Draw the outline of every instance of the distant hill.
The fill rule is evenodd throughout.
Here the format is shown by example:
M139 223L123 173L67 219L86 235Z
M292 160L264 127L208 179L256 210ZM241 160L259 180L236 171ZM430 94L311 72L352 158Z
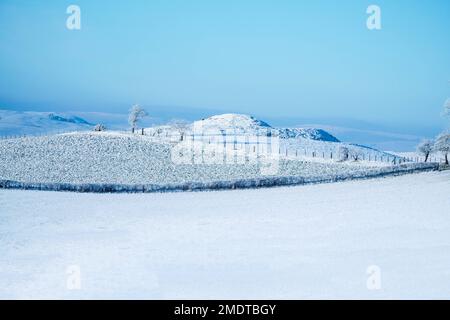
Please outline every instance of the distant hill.
M329 124L321 123L305 123L294 126L285 126L279 122L277 126L272 126L266 121L259 120L245 114L227 113L209 117L193 122L194 125L201 125L232 129L234 124L237 130L267 130L278 131L280 138L304 138L310 141L347 142L368 146L380 150L412 151L423 137L414 135L395 133L385 128L373 129L372 127L364 128L355 128L350 124L339 126L333 125L332 120ZM85 112L40 112L4 110L0 109L0 136L49 134L53 133L91 130L94 125L98 123L104 124L110 130L129 130L129 125L127 121L128 117L127 113ZM156 124L169 123L172 118L161 118L152 110L148 110L150 116L145 118L140 124L141 127L146 127L150 133L156 127L150 128ZM158 126L162 131L171 130L170 126ZM180 118L184 118L184 114L180 113Z
M302 138L320 141L339 142L338 139L323 129L313 128L274 128L266 122L244 114L235 114L232 113L228 114L217 115L194 122L193 125L199 127L203 127L207 129L215 128L223 130L237 130L249 132L257 130L265 130L270 129L278 133L279 137L283 139L294 138Z
M90 130L95 125L80 117L62 113L44 112L21 112L5 110L0 110L0 135L4 136L11 135L33 135L47 133L53 133L71 131Z
M0 136L29 135L36 135L58 133L67 132L92 130L94 125L100 123L104 125L110 130L129 130L128 118L128 114L124 113L88 112L49 112L17 111L0 109ZM142 126L149 126L155 122L155 118L150 116L145 118L141 123Z

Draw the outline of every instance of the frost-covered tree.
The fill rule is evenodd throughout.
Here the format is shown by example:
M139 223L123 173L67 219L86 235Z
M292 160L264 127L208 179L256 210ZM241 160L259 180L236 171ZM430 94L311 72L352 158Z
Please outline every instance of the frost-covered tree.
M362 158L363 154L359 148L355 147L349 147L349 158L353 159L355 161L361 160L359 159Z
M448 165L449 163L448 158L448 154L450 151L450 134L448 133L441 133L436 139L434 146L434 150L440 152L444 155L445 159L445 164Z
M183 137L184 137L189 128L189 122L186 121L181 119L174 119L169 122L169 125L175 129L180 135L180 141L183 141Z
M104 131L106 130L106 127L102 124L99 124L95 125L95 126L93 130L97 132Z
M425 161L426 163L430 155L433 150L434 146L434 141L430 140L423 140L417 147L417 152L421 153L425 158L424 162Z
M349 153L349 148L344 146L341 146L338 152L340 161L347 161L349 157L350 151Z
M137 126L137 123L143 118L148 115L146 111L140 106L137 104L135 105L133 105L130 110L128 121L132 128L132 132L134 132Z
M355 161L359 161L362 156L361 152L358 151L360 150L352 149L350 151L350 157Z

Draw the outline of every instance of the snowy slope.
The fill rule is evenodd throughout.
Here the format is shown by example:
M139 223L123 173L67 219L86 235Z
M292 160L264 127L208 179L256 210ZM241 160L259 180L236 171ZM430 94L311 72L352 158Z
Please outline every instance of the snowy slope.
M278 129L279 134L280 138L286 139L291 138L301 138L320 141L339 142L339 140L335 137L326 131L322 129L312 128L285 128L281 129Z
M255 119L251 116L246 115L242 114L225 114L217 115L204 119L197 121L193 122L193 126L216 129L230 129L243 130L247 131L260 129L267 128L271 128L270 125L263 121Z
M92 184L153 184L214 183L244 179L258 179L267 174L267 167L272 171L269 175L282 177L293 176L305 178L332 179L343 176L373 174L380 171L380 167L398 164L400 158L374 149L342 143L323 132L319 135L300 129L281 129L273 128L266 123L246 115L227 114L210 117L187 125L183 141L176 135L179 128L169 125L145 129L144 135L116 131L96 132L88 131L36 137L24 137L0 140L0 179L27 183ZM81 118L49 113L32 118L41 123L53 123L91 128L91 124ZM341 147L352 148L358 155L358 161L340 161ZM258 135L257 139L244 140L249 135ZM270 144L265 142L268 135L271 139ZM281 135L288 132L287 137Z
M281 138L290 138L299 137L323 141L336 141L338 136L340 141L362 144L380 150L413 151L416 146L424 137L416 135L393 133L392 129L381 128L377 129L367 129L337 126L322 123L313 124L305 122L297 127L281 127L277 129ZM78 125L72 122L64 121L49 121L49 112L24 112L0 109L0 137L15 135L39 135L59 132L68 132L78 130L90 130L93 126ZM91 124L101 123L111 130L129 130L129 125L127 121L128 117L127 113L87 112L75 112L53 113L67 119L73 119L80 118ZM243 123L239 126L245 128L252 127L275 131L267 122L251 118L250 116L235 114L225 114L206 118L211 125L220 127L231 128L233 123ZM162 118L158 116L162 110L151 108L149 110L150 116L143 119L141 126L147 127L159 125L177 117L187 117L180 109L178 113L173 112ZM192 119L192 115L186 118ZM151 127L150 132L155 129Z
M103 124L110 130L129 130L128 118L127 114L99 112L42 112L20 111L4 110L0 109L0 137L10 136L29 135L33 136L47 134L77 131L87 131L92 130L95 124ZM141 122L141 126L149 126L157 120L151 117L146 117Z
M156 142L153 137L114 132L80 132L55 135L0 140L0 179L26 182L43 183L117 183L121 184L207 182L262 177L261 166L266 163L258 158L253 157L247 161L241 157L239 162L234 157L236 150L227 150L225 162L197 162L193 163L177 162L173 152L181 150L169 143ZM313 159L299 155L298 159L283 155L278 155L274 175L287 176L317 177L350 173L361 174L370 170L376 170L387 163L371 162L339 162L332 159ZM209 156L198 148L193 155L197 161ZM272 160L272 156L268 154L267 159Z
M203 128L206 130L216 129L217 130L235 130L245 132L247 133L259 131L263 132L269 130L274 134L283 139L294 138L302 138L321 141L339 142L338 139L322 129L310 128L274 128L264 121L256 119L254 117L242 114L223 114L210 117L193 123L193 127L199 128Z
M0 190L0 247L0 298L54 298L77 299L81 298L206 299L277 299L324 298L449 299L450 241L450 222L448 211L450 204L450 172L435 172L384 179L284 188L197 193L131 194L91 194ZM379 267L381 281L379 290L369 290L366 285L369 276L368 267L374 265ZM81 290L69 290L66 284L72 267L78 267L81 275Z
M183 129L168 125L149 128L145 130L146 134L159 140L169 142L180 140L181 131L185 137L184 142L187 148L191 148L190 143L191 140L198 142L196 148L209 149L211 141L224 139L231 141L237 135L238 143L244 143L245 135L259 136L262 140L265 136L269 135L274 138L279 146L281 153L287 156L294 155L297 157L304 156L309 161L318 161L318 159L311 159L314 154L314 158L337 159L341 147L346 147L355 150L361 154L361 158L365 160L379 160L386 161L394 159L397 156L391 154L361 145L357 145L349 143L342 143L335 137L322 129L314 128L276 128L272 127L267 123L247 115L239 114L223 114L193 122L192 124L186 124Z
M0 110L0 136L31 135L54 133L65 131L90 130L95 125L80 117L64 113L42 112L23 112L4 110Z

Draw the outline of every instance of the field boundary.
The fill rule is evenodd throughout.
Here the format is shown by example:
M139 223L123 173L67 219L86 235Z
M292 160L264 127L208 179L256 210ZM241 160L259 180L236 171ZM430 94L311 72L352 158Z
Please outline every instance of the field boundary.
M267 177L222 181L200 182L191 182L172 184L103 184L88 183L84 184L66 183L39 183L23 182L0 179L0 189L13 189L30 190L53 191L63 191L87 193L141 193L164 192L195 191L227 190L234 189L244 189L301 185L338 182L342 181L367 179L401 175L422 172L439 170L439 163L407 163L393 166L377 168L365 173L334 175L329 175L318 177L286 176L279 176Z

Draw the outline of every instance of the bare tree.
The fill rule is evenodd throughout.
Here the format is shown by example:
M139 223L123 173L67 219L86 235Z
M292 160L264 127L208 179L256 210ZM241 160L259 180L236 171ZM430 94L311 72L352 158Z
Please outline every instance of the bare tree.
M339 160L342 161L346 161L350 159L356 161L360 160L363 156L363 152L358 147L354 146L340 146L338 152Z
M347 159L351 159L355 161L361 160L359 159L362 158L363 154L360 148L353 146L350 146L346 147L342 147L348 150L346 155ZM344 151L343 150L345 156L345 149Z
M99 124L95 125L95 126L93 130L97 132L104 131L106 130L106 127L102 124Z
M418 152L424 155L425 159L424 161L427 162L428 159L430 155L433 150L434 145L434 141L430 140L423 140L417 147L417 152Z
M184 137L186 132L189 128L189 122L186 121L181 119L174 119L169 122L170 127L171 126L177 130L180 135L180 141L183 141L183 137Z
M137 127L137 124L140 120L148 115L146 111L141 107L137 104L136 104L132 106L130 110L128 121L132 128L132 129L133 134Z
M436 139L436 141L434 145L434 150L435 150L444 154L445 160L445 164L448 165L449 163L448 158L448 154L450 151L450 134L446 133L441 133Z
M340 161L347 161L349 158L349 154L350 152L348 147L342 146L339 149L339 153L338 151Z
M350 157L355 161L361 160L360 159L362 156L362 152L356 148L351 148L349 153Z

